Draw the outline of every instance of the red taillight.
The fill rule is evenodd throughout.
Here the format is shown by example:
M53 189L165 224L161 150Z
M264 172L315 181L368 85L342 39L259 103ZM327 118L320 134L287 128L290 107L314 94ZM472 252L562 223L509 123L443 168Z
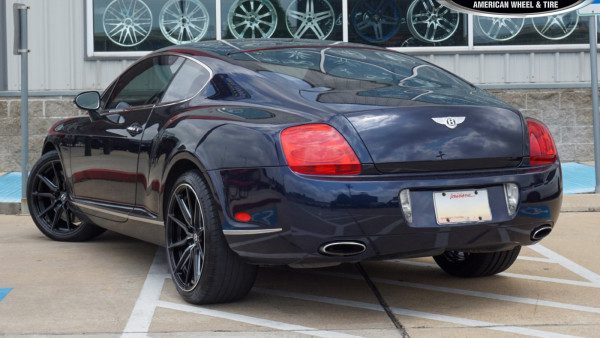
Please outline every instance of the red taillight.
M535 119L527 118L527 125L529 134L530 150L530 166L536 166L550 164L555 162L557 158L557 151L552 137L547 127L541 122Z
M356 175L361 173L361 164L353 150L344 138L337 130L330 126L325 124L308 124L288 128L282 131L281 136L281 140L283 151L289 167L294 171L298 173L312 175Z

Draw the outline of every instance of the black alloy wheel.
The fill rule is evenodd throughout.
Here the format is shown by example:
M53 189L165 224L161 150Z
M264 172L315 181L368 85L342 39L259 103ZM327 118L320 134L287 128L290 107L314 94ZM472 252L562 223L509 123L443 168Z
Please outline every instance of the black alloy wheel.
M177 290L185 301L195 304L204 304L228 302L240 299L247 295L253 285L258 267L247 263L230 248L222 229L222 223L217 204L202 174L194 169L184 173L171 184L164 213L165 223L165 240L167 257L171 275Z
M88 222L83 221L78 215L71 201L66 182L64 170L57 152L53 151L46 154L35 164L29 177L27 193L29 211L41 232L51 239L62 241L84 241L96 236L105 231L104 230Z
M177 186L173 193L169 206L168 215L166 223L167 239L167 248L169 260L172 267L174 280L181 290L189 292L195 288L199 281L202 271L204 256L205 237L204 234L204 224L202 211L198 197L192 187L186 183Z

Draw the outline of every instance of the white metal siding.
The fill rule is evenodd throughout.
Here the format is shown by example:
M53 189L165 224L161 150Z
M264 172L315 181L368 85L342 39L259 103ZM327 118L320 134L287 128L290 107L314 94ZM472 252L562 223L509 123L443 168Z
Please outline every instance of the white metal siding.
M103 88L132 61L128 60L118 61L84 61L85 49L84 40L84 0L20 0L17 2L29 4L31 8L29 12L29 44L30 90L50 90L54 91L67 90L78 90ZM13 48L9 48L8 63L8 90L16 90L20 89L20 66L19 57L11 54ZM7 8L7 36L11 47L13 32L12 4L18 1L8 0L6 4Z
M30 89L34 91L55 91L97 89L105 87L110 81L133 61L129 60L110 61L106 60L85 60L84 0L19 0L18 2L30 4L31 8L29 15L30 28L29 35L30 47ZM589 81L589 54L581 51L501 52L446 54L416 54L425 59L443 67L477 84L508 85L530 84L549 85L571 85L584 84ZM12 55L12 44L13 28L12 5L17 0L7 0L6 5L7 12L8 62L8 90L18 90L20 86L19 75L19 57Z

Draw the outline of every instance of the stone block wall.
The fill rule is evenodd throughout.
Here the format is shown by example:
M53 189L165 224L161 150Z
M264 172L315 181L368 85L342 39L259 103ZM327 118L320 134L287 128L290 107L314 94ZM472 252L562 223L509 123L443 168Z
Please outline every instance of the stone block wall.
M565 161L593 161L593 134L591 104L591 95L589 89L548 89L546 90L491 90L489 91L522 111L524 115L539 119L548 125L555 139L561 159ZM64 118L85 114L72 104L73 97L31 97L30 102L30 112L29 121L30 139L29 143L30 153L30 167L40 155L44 138L49 128L56 122ZM0 97L0 172L20 171L20 151L21 147L20 130L20 100L16 97L10 98Z
M41 153L43 142L48 130L55 122L68 117L78 116L85 113L76 108L72 103L73 97L30 97L29 103L29 169L39 157ZM16 171L20 171L21 146L20 125L20 99L17 97L0 97L0 172Z
M553 136L558 149L559 155L562 161L575 161L582 162L594 160L594 150L591 93L590 89L550 89L546 90L490 90L490 92L520 110L525 116L535 118L544 122L549 128Z

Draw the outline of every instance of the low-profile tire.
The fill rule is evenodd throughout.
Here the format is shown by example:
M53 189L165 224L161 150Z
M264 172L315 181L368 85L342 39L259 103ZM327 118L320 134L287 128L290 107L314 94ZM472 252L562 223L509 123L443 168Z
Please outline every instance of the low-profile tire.
M172 186L169 193L167 207L165 211L165 228L166 250L171 276L180 295L188 302L195 304L204 304L228 302L240 299L247 295L254 283L256 277L257 267L244 262L229 246L222 231L219 214L215 203L204 180L198 171L188 171L181 175Z
M442 270L451 275L461 277L480 277L494 275L504 271L510 267L515 261L522 247L518 246L510 250L485 253L471 253L460 251L448 251L438 256L434 256L434 260Z
M46 237L58 241L79 242L89 240L103 233L105 229L99 227L92 223L84 221L79 217L70 199L63 168L59 155L56 151L50 151L42 156L35 164L32 169L27 184L27 201L30 214L36 226Z

